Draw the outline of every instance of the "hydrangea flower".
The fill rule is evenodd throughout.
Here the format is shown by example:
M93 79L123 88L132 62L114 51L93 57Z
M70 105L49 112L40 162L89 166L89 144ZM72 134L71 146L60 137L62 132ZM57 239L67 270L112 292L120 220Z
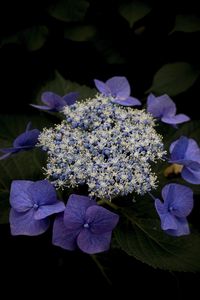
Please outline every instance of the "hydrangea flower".
M41 101L45 104L44 106L32 104L30 105L41 110L44 110L53 112L57 112L62 110L64 106L69 105L71 105L75 103L79 95L79 93L75 92L71 92L67 94L62 97L52 92L44 92L41 97Z
M165 123L174 125L183 123L184 122L189 121L190 119L187 115L183 114L176 114L176 106L174 102L172 100L167 94L157 97L152 94L150 94L147 99L147 111L152 114L155 118L157 118L161 119L161 121Z
M116 76L107 80L105 83L96 79L94 80L96 87L100 93L102 93L104 96L111 97L111 101L118 104L125 106L132 106L141 105L141 102L137 99L133 97L130 96L130 86L128 80L124 77Z
M56 194L55 188L46 180L41 180L36 182L25 180L16 180L12 182L10 196L11 211L10 212L10 223L11 231L12 235L27 235L32 236L41 234L47 230L49 226L49 220L48 216L57 213L64 211L65 207L64 203L58 200Z
M45 129L41 134L39 138L39 145L48 153L48 160L45 172L47 178L59 188L74 187L85 184L88 186L89 196L101 198L106 198L110 200L118 196L123 196L133 192L142 195L156 187L157 176L151 171L151 164L163 159L163 157L166 153L163 149L162 137L155 130L155 123L153 117L143 110L139 110L128 107L119 106L109 100L111 99L101 94L84 102L78 102L73 105L64 107L63 112L67 118L61 124L57 125L53 128Z
M175 236L179 236L186 235L190 233L188 222L186 218L192 210L193 206L193 194L192 190L188 187L178 184L169 184L165 186L162 190L162 197L164 201L163 203L158 199L155 200L155 206L161 220L161 228L165 231L170 235Z
M110 243L111 239L112 231L117 224L119 219L118 215L102 207L97 205L95 201L88 197L72 194L69 198L64 213L57 216L54 223L53 232L53 244L68 250L74 250L78 247L84 252L91 254L102 252L108 250Z
M40 132L38 129L34 129L30 130L31 124L32 123L28 123L28 124L25 131L16 138L13 143L13 147L0 149L1 152L6 153L0 157L0 160L4 159L8 157L12 154L17 153L21 151L25 151L34 148L38 140L38 135L39 137Z
M171 156L169 162L175 164L173 163L178 164L183 166L181 173L181 176L187 181L194 184L200 184L200 149L198 145L194 139L188 138L184 136L182 136L177 140L173 142L170 146L170 152Z

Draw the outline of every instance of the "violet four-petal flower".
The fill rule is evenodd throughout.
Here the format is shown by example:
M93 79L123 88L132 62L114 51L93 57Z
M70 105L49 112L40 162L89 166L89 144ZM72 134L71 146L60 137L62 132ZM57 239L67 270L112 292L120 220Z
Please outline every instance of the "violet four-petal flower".
M184 136L181 136L178 140L174 141L170 146L170 152L171 156L169 160L170 163L175 163L183 166L183 168L181 172L181 176L187 181L193 184L200 184L200 148L194 139L188 138Z
M8 148L4 148L0 149L1 152L6 153L0 157L0 160L4 159L8 157L12 154L17 153L21 151L25 151L34 148L38 140L38 135L39 137L40 132L38 129L34 129L30 130L31 124L32 123L28 123L27 128L26 126L26 131L21 134L15 139L13 143L13 147Z
M141 102L137 99L133 97L130 96L130 86L128 80L124 77L119 76L115 76L107 80L105 83L96 79L94 80L96 88L97 88L99 92L108 97L112 97L112 102L125 106L132 106L141 105Z
M97 205L95 201L88 197L72 194L69 198L67 203L66 208L64 213L58 215L55 220L53 230L53 244L68 250L73 250L77 248L77 246L84 252L91 254L102 252L108 250L110 243L111 239L112 231L117 224L119 219L118 215L102 207Z
M161 220L161 228L165 231L170 235L175 236L179 236L186 235L190 233L188 222L186 218L192 210L193 206L193 191L188 187L178 184L171 183L165 186L162 190L162 196L164 203L159 200L161 199L155 199L155 206Z
M69 105L71 105L75 103L79 95L79 93L77 92L71 92L67 94L62 97L52 92L44 92L41 97L41 101L45 104L44 106L32 104L30 105L41 110L44 110L52 112L57 112L62 110L64 106Z
M36 182L24 180L16 180L12 182L10 196L11 211L10 212L10 219L11 235L27 235L32 236L41 234L47 230L49 226L49 220L48 216L57 213L64 211L65 207L64 203L58 200L55 189L49 181L45 180L36 181Z
M147 111L152 114L155 118L159 118L162 122L173 125L180 124L184 122L189 121L190 119L187 115L183 114L176 114L176 106L174 102L172 100L167 94L157 97L152 94L150 94L147 99Z

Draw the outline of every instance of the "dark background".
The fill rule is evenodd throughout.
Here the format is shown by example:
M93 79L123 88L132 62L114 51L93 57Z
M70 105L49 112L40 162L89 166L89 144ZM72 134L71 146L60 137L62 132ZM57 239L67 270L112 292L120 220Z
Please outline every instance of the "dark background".
M73 41L63 37L64 27L73 26L74 22L66 24L51 17L46 11L50 1L31 1L24 3L20 1L7 1L1 4L0 15L0 31L1 35L0 60L1 88L1 114L18 114L22 113L31 114L36 112L28 105L33 101L37 92L44 83L53 77L54 71L58 70L66 79L93 87L93 78L104 80L116 75L127 76L136 97L143 98L145 92L151 85L153 76L160 67L167 63L179 61L186 61L200 68L200 32L192 33L176 33L169 35L174 26L175 17L177 13L199 14L198 2L192 1L186 3L175 1L149 1L153 9L148 15L140 20L131 29L128 23L118 12L118 4L124 1L90 1L90 6L83 21L76 22L78 25L91 24L97 29L97 35L93 40L80 42ZM184 273L171 273L154 269L126 256L118 250L107 254L106 258L109 262L110 271L108 272L113 283L112 288L108 285L90 257L78 252L71 253L51 246L51 230L39 237L10 237L9 225L0 225L0 268L5 280L10 286L17 285L16 293L21 293L25 287L37 294L39 287L46 291L53 291L60 295L64 293L67 298L68 292L73 289L74 295L82 291L85 296L92 294L91 290L94 286L97 295L105 290L123 291L125 296L131 290L131 298L138 293L141 297L147 293L149 297L176 296L180 297L194 293L200 283L199 275ZM29 51L24 43L5 43L5 38L29 27L43 24L49 28L49 34L43 46L35 51ZM198 105L200 89L200 83L198 79L193 86L185 92L173 98L177 105L178 110L189 115L194 119L199 119ZM10 289L5 294L9 297Z

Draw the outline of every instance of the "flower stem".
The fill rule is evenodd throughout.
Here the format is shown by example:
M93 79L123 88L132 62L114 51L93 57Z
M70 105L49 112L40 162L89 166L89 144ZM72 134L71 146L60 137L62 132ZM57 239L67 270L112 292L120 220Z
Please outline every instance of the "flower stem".
M110 280L105 272L104 268L99 261L96 256L97 255L90 255L93 260L99 269L101 273L109 285L113 285L112 284Z
M148 193L149 195L155 202L156 198L149 192Z

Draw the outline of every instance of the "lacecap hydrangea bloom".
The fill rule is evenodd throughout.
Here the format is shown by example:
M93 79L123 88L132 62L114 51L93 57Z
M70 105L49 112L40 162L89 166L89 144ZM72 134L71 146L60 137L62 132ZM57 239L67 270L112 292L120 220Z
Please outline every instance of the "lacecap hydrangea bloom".
M165 149L162 136L157 130L159 121L173 126L188 121L189 117L183 114L176 114L176 104L166 95L156 96L149 94L147 101L147 109L141 108L141 102L136 98L132 97L129 83L125 77L115 76L104 82L96 79L95 84L98 90L97 95L84 101L76 101L78 94L74 92L63 96L48 92L42 94L42 101L46 106L34 106L38 109L62 113L63 121L51 128L44 128L40 135L38 130L27 131L15 139L13 147L8 150L2 149L6 154L2 158L23 150L27 150L36 146L47 154L47 163L43 168L44 180L33 182L24 180L12 182L10 201L12 207L10 215L11 233L15 235L39 235L48 229L51 220L50 215L56 215L53 226L53 244L62 248L69 250L79 249L89 254L99 253L108 250L111 242L112 232L120 222L120 218L123 214L123 205L127 205L126 196L143 197L147 195L155 200L155 207L161 222L161 228L167 234L175 236L188 235L190 231L187 218L193 207L193 194L192 189L181 184L170 183L162 187L162 202L159 195L153 196L160 184L155 166L163 161L179 166L183 179L193 184L200 184L200 148L195 140L183 136L172 142L169 149ZM56 190L63 191L68 190L73 191L82 186L86 187L87 195L81 195L74 192L68 197L60 201L56 195ZM121 207L115 204L115 200L124 202Z
M165 152L163 148L162 137L155 131L155 122L151 115L142 110L133 109L129 107L123 107L112 102L110 98L99 93L95 98L86 100L64 108L63 112L66 118L62 123L52 128L43 131L39 137L40 146L48 153L48 162L45 171L47 178L57 187L75 187L79 185L88 184L89 195L101 198L111 199L119 195L123 196L133 192L133 191L140 195L150 191L156 187L157 177L151 170L151 163L163 159Z

